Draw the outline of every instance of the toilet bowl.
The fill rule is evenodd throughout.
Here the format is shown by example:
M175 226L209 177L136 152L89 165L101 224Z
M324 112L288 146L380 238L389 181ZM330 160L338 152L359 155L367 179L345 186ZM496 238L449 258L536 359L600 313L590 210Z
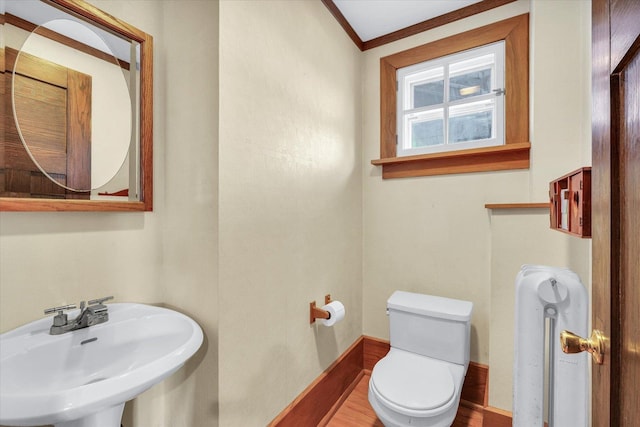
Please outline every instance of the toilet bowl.
M374 368L369 385L369 400L379 419L388 427L393 426L450 427L456 415L465 374L464 367L393 348Z
M472 304L468 302L400 291L396 291L387 302L390 324L391 350L373 368L370 380L368 396L371 406L386 427L416 426L421 427L449 427L455 418L469 359L469 341Z

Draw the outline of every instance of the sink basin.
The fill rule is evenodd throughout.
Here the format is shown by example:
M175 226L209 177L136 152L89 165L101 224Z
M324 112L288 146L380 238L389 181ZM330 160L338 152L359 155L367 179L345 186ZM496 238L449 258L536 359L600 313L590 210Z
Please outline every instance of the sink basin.
M141 304L115 303L108 304L109 322L55 336L48 333L53 318L43 318L0 335L0 425L15 426L34 426L53 423L56 427L119 427L124 403L175 372L197 351L204 339L199 325L188 317L172 310ZM79 314L76 309L69 313L70 320Z

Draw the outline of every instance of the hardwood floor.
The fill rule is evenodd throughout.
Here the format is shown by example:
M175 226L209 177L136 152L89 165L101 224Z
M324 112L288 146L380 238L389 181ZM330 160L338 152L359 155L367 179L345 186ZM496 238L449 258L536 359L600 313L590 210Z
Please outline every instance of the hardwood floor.
M353 390L326 425L328 427L384 427L382 423L377 418L368 401L368 384L370 375L364 374L359 381ZM468 404L463 401L460 406L452 427L482 427L483 421L482 409L476 410L473 404Z
M326 427L384 427L369 404L368 399L368 386L370 375L364 374L361 378L353 390L336 412L329 422Z
M390 346L388 341L362 335L338 360L328 368L270 423L269 427L329 426L334 427L383 427L368 402L368 384L372 370L376 363L388 353ZM462 398L452 427L481 427L485 425L489 427L511 427L511 414L499 409L487 406L487 382L489 366L470 362L462 391Z

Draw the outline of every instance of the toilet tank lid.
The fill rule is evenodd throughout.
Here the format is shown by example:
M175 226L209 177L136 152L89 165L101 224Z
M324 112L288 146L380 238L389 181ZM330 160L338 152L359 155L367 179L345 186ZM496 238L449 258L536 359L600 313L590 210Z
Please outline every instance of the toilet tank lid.
M465 322L470 321L472 312L473 304L468 301L459 300L436 296L414 293L403 291L395 291L387 301L387 308L390 309L409 312L423 315L452 320Z

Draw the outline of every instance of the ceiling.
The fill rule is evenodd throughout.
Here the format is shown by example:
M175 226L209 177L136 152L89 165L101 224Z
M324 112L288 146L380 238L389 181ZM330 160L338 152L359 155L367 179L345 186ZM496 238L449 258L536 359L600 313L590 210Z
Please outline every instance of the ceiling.
M361 40L365 42L410 26L445 14L481 1L482 0L333 0L335 4Z
M464 18L498 7L517 0L321 0L330 11L356 45L363 51Z

